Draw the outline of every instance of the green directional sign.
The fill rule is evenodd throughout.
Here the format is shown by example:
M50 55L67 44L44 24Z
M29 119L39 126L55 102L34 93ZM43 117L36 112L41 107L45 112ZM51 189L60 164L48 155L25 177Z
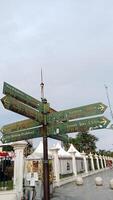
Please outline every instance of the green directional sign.
M38 130L38 128L30 129L23 130L12 132L11 134L7 134L3 135L1 140L2 140L3 143L13 142L17 141L26 140L34 138L41 137L43 136L43 129L41 126Z
M84 106L79 107L66 110L60 111L55 113L51 113L49 114L47 119L48 123L54 123L62 121L68 121L68 120L80 118L85 117L101 114L106 110L107 106L102 103L94 103L96 104L92 104Z
M53 135L49 135L50 138L58 140L65 142L68 142L69 141L69 137L65 134L65 135L60 134L56 135L52 134Z
M41 102L27 94L16 88L5 82L4 81L3 94L9 95L22 102L33 107L37 109L39 108Z
M43 111L41 110L42 108L42 103L38 100L27 94L20 90L5 82L4 81L3 94L8 95L15 98L16 99L30 106L39 110L39 111ZM55 112L55 110L51 108L48 110L51 114L51 112ZM47 108L47 105L46 106Z
M75 121L62 123L54 125L49 125L47 128L48 136L53 135L63 134L68 133L76 132L80 131L80 129L85 127L87 129L92 128L93 130L98 129L106 128L110 121L106 118L102 116L100 117L86 119L78 120ZM20 131L18 130L23 131L24 129L31 128L32 128L36 130L36 126L39 130L39 125L41 124L37 122L30 119L26 119L28 120L25 120L17 122L7 125L6 125L1 128L1 132L5 135L6 134L11 134L13 132Z
M10 96L6 96L1 99L1 100L5 108L12 111L22 115L28 117L37 121L42 122L43 120L43 115L41 113L34 109L30 107L25 104L22 103L14 98Z
M69 122L61 123L56 125L52 125L48 126L48 135L53 133L55 136L58 132L60 134L71 133L80 131L83 127L84 128L88 130L90 129L88 128L92 128L94 130L99 129L103 129L107 127L110 121L111 120L109 120L103 116L99 117L91 118L86 119L73 121Z
M17 131L24 129L36 127L40 125L40 123L35 121L31 119L28 119L20 121L14 123L8 124L3 126L0 131L4 134L7 134L12 132Z
M17 131L11 132L7 134L5 134L3 135L1 140L2 140L3 143L13 142L18 141L31 139L39 137L43 137L43 128L41 127L37 127L35 128L30 128ZM62 135L64 134L59 134L57 135L56 133L56 135L52 133L49 133L48 137L49 136L51 138L58 140L64 141L68 141L68 137L66 134Z
M10 133L14 131L17 131L23 129L32 128L40 125L40 123L35 121L31 119L26 119L28 120L24 120L10 124L6 125L1 128L1 131L4 135L6 132L6 134ZM103 110L103 105L105 105L101 103L99 104L98 102L98 110L102 110L101 111ZM77 132L78 130L76 127L75 125L73 129L75 129L71 132ZM92 105L96 105L94 104L89 104ZM99 106L100 104L100 108Z

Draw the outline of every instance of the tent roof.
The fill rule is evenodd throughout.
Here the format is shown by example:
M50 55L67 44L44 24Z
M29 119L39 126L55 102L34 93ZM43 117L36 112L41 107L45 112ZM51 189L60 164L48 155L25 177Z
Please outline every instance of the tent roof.
M43 143L41 140L38 146L34 151L34 152L27 157L27 160L39 160L43 159ZM52 157L51 153L48 151L48 158L51 159Z
M56 146L56 148L59 148L58 152L58 156L63 158L64 156L64 158L69 157L67 158L71 157L70 153L67 152L61 147L60 143L57 143Z
M74 144L71 144L68 150L68 153L73 153L71 152L75 153L75 157L82 157L81 153L72 145Z

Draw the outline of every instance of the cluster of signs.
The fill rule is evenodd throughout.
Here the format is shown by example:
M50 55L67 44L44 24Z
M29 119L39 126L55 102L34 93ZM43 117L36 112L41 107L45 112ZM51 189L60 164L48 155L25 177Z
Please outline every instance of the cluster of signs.
M3 92L5 95L1 100L5 108L12 111L27 117L31 119L29 119L23 120L18 122L6 125L1 128L1 132L3 133L2 140L3 143L12 142L21 140L25 140L39 137L43 137L44 133L43 124L44 121L43 104L42 102L34 98L12 86L5 82L3 88ZM70 109L61 111L56 111L48 105L50 104L46 102L44 105L44 112L46 113L47 131L47 137L64 141L68 140L67 132L68 133L78 132L80 129L85 128L88 130L90 128L94 130L97 129L102 129L107 127L110 121L105 117L103 116L99 116L97 117L97 115L101 115L106 110L107 106L102 103L96 103L88 105ZM96 116L96 117L86 118L89 117L90 116ZM84 118L86 119L78 119L80 118Z

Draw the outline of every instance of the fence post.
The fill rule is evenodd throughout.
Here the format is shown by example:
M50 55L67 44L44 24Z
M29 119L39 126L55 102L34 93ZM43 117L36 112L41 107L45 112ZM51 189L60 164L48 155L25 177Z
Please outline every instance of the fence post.
M58 152L59 148L54 147L50 149L51 152L54 160L53 161L54 174L55 178L55 186L59 186L59 180L60 182L59 173L59 163Z
M103 169L104 168L103 165L102 156L100 154L99 156L101 163L101 168Z
M105 169L106 167L106 163L105 156L103 154L103 158Z
M12 144L12 145L14 149L15 154L14 163L14 188L17 193L18 197L18 200L22 200L21 199L23 195L23 180L24 164L24 149L27 143L28 142L22 141L18 141L20 142L16 142Z
M73 172L76 177L77 175L77 171L76 163L76 159L75 155L76 157L76 152L71 151L67 151L71 154L72 160Z
M94 155L90 152L89 156L91 160L91 168L93 172L95 170L94 166L94 162L93 157L92 155Z
M97 169L99 170L100 169L99 164L98 156L99 155L95 154L95 158L97 163Z
M85 173L88 173L88 169L86 157L86 153L84 151L80 154L83 156L84 163Z

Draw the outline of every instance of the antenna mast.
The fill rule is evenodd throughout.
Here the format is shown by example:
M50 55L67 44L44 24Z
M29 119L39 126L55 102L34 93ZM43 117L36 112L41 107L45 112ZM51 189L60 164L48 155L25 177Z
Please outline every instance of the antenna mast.
M113 114L110 101L108 90L108 88L105 84L104 87L105 85L106 94L107 98L110 111L110 113L113 121Z
M43 77L42 68L41 70L41 85L40 83L41 89L41 98L43 101L44 97L44 86Z

